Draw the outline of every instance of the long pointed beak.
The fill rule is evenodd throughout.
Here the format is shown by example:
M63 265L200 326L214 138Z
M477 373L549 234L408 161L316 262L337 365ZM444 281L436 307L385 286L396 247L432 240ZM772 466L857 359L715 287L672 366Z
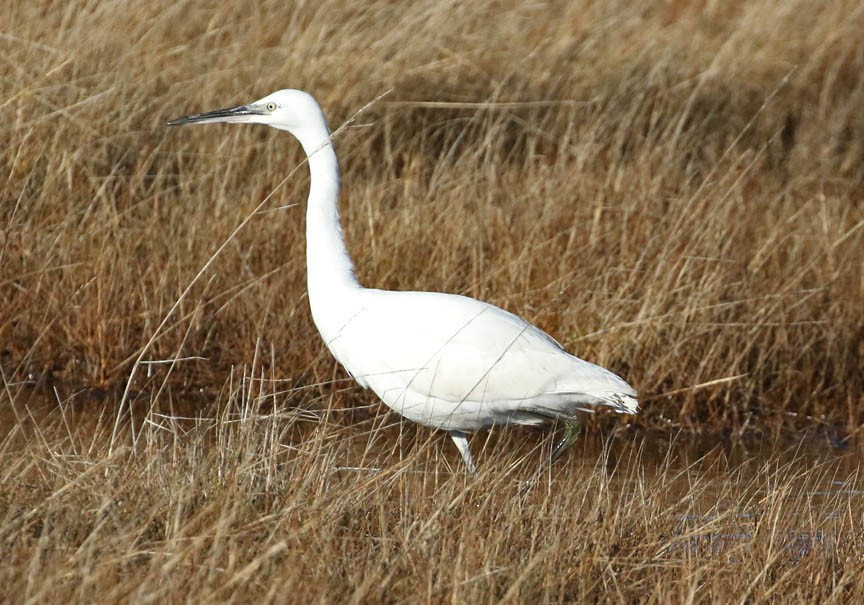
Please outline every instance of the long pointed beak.
M167 125L175 126L179 125L224 122L248 122L250 116L261 115L265 114L265 110L249 105L242 105L240 106L196 114L178 118L167 122Z

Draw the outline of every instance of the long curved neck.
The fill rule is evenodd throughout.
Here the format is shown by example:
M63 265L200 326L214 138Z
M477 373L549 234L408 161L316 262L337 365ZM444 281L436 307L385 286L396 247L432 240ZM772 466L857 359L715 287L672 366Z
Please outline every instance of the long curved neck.
M295 133L308 157L311 178L306 217L306 246L308 294L313 317L323 334L324 312L338 307L339 302L349 291L358 289L359 285L353 272L353 266L345 246L338 209L339 175L338 162L325 124L320 128Z

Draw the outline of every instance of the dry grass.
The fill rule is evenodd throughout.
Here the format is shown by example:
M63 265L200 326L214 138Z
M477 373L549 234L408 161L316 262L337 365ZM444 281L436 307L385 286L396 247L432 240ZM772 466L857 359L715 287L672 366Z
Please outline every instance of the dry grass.
M484 445L481 476L475 481L439 455L448 445L428 431L408 431L404 437L381 428L383 417L343 426L332 418L340 412L269 411L274 383L237 374L212 415L184 419L153 414L138 432L136 445L108 451L111 425L68 403L54 404L45 416L20 417L3 443L1 538L5 552L0 597L5 602L350 602L512 603L535 602L856 602L864 598L861 500L864 495L857 454L841 458L819 450L712 447L657 435L581 443L582 450L524 492L524 483L552 443L551 438L533 447L507 433L493 435Z
M834 440L858 434L864 378L864 13L859 2L706 1L533 3L194 3L158 1L147 3L5 3L0 10L0 273L0 351L5 413L0 532L5 547L4 597L27 600L278 600L299 595L322 601L495 601L849 599L862 593L858 477L851 469L837 478L851 489L816 502L809 495L827 470L798 458L759 472L719 459L719 484L699 482L706 459L657 465L642 456L643 429L742 434L817 428ZM539 458L532 432L508 431L472 443L485 474L478 483L449 472L453 452L431 432L401 425L349 382L319 342L306 307L302 204L309 183L296 142L270 129L230 127L168 130L163 121L185 113L243 102L286 86L307 89L320 99L334 128L385 91L335 142L343 168L343 223L359 276L367 286L460 292L492 301L539 324L579 355L618 371L643 393L645 413L631 422L629 441L608 444L622 459L575 470L573 459L521 500L518 483ZM789 554L788 530L833 537L804 556ZM29 398L51 408L28 417ZM126 386L131 414L116 412ZM340 466L374 466L378 472L338 471ZM621 420L600 418L588 434ZM270 194L263 212L249 215Z

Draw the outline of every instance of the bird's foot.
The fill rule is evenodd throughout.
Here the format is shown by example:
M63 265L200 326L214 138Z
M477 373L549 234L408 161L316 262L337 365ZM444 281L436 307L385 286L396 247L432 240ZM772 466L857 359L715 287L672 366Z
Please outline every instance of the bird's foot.
M581 424L577 418L573 418L565 421L565 432L563 438L556 444L551 453L548 462L542 464L535 474L529 479L523 483L520 489L520 496L525 496L544 473L548 471L557 459L561 457L573 443L577 440L581 433Z
M563 437L555 447L550 455L549 466L551 466L560 456L564 454L569 447L577 440L581 433L581 424L577 418L573 418L565 421L565 432Z

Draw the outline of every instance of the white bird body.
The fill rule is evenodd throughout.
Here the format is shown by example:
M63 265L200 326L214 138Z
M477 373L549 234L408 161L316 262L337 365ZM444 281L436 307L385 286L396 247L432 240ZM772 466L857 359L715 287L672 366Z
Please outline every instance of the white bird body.
M471 298L430 292L398 292L358 288L350 303L351 313L334 322L315 320L331 352L362 386L370 388L390 407L410 420L435 428L471 432L500 424L538 424L579 411L591 411L590 405L610 406L631 414L636 410L635 393L624 381L608 371L566 353L551 337L513 314Z
M307 273L310 307L314 321L329 350L361 386L372 389L390 408L414 422L449 431L470 470L474 468L465 433L503 424L536 425L556 418L569 419L577 412L604 406L620 413L636 414L639 409L635 390L614 373L569 354L550 336L512 313L472 298L444 293L395 291L364 288L358 284L343 240L338 213L339 172L326 121L316 101L304 91L282 90L248 105L180 118L168 124L224 122L258 122L291 132L299 140L309 159L311 182L307 210Z

